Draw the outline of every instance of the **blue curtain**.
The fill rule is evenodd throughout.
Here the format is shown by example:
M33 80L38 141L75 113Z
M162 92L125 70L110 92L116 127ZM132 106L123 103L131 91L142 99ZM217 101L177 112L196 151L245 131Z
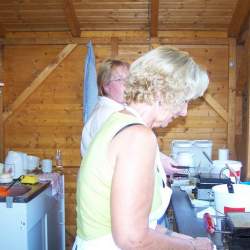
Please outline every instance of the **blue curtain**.
M87 121L93 109L97 102L98 97L97 78L96 74L95 57L93 48L92 43L90 40L87 45L87 54L85 60L84 78L83 97L84 111L83 109L84 114L83 115L84 119L84 123Z

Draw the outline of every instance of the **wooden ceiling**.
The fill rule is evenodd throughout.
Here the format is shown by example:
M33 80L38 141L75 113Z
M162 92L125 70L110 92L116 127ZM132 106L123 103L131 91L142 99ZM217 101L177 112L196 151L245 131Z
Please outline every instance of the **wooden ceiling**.
M79 37L82 31L113 31L117 30L122 31L149 31L152 37L156 37L159 31L220 31L229 32L229 35L235 36L240 32L240 28L247 18L249 10L249 0L132 0L48 0L0 0L0 35L3 37L6 33L10 32L31 31L35 32L46 31L70 31L73 36Z

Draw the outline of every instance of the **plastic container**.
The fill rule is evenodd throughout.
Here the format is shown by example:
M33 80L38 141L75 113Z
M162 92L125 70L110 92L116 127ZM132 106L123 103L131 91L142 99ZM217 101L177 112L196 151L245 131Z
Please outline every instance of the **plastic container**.
M210 140L173 140L171 144L171 150L172 156L176 161L179 152L191 152L194 156L194 167L199 167L199 172L203 172L208 173L210 170L212 165L206 157L203 152L211 159L212 157L212 141Z
M211 140L195 140L193 144L193 145L197 147L201 150L206 153L207 156L211 159L212 159L212 146L213 144Z
M171 153L173 158L176 159L179 152L192 152L193 150L193 142L189 140L173 140L171 143Z
M210 173L215 174L219 176L221 173L221 177L225 176L230 178L233 183L235 183L235 178L234 174L235 173L238 179L240 179L241 173L242 163L239 161L228 160L224 161L220 160L214 160L213 162L213 166ZM225 168L228 166L235 172L233 174L230 170Z
M250 193L250 187L249 185L237 184L233 184L234 193L229 193L228 188L226 184L222 184L224 185L217 185L211 188L213 189L214 195L215 206L217 215L221 216L228 212L250 212L250 199L248 198Z

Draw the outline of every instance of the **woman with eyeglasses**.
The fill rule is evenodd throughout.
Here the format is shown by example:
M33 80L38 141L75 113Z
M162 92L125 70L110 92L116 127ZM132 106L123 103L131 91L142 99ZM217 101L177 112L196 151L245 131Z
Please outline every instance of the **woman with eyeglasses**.
M103 124L111 114L115 112L120 111L124 108L125 101L123 95L124 89L124 85L128 77L129 71L129 64L125 62L118 60L112 59L108 59L101 63L99 70L97 78L98 90L98 102L95 107L82 132L81 147L81 153L82 157L85 156L89 145Z
M124 95L127 105L125 109L110 116L101 128L90 145L85 158L80 167L77 185L77 236L73 249L81 250L116 249L135 249L156 250L160 249L187 250L192 249L208 250L212 249L211 241L207 238L195 238L172 232L157 225L157 221L165 212L168 206L171 195L171 190L166 184L166 176L162 166L156 136L151 129L159 127L166 127L175 117L187 115L188 102L202 95L207 88L209 80L206 72L185 52L172 48L163 46L149 52L138 59L131 65L128 81L125 85Z

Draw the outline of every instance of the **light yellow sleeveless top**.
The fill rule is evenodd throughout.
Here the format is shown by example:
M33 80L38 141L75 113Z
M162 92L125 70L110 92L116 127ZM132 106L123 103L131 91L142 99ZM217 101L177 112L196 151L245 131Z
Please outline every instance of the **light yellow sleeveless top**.
M77 204L76 208L77 214L77 236L84 240L92 240L111 233L111 222L110 199L111 185L113 173L113 170L107 160L107 151L109 143L120 129L130 124L141 123L138 119L132 116L117 112L113 114L104 124L102 128L98 133L90 146L85 159L82 160L77 182ZM162 187L162 178L155 168L155 183L152 207L151 210L151 216L162 205L161 195Z

